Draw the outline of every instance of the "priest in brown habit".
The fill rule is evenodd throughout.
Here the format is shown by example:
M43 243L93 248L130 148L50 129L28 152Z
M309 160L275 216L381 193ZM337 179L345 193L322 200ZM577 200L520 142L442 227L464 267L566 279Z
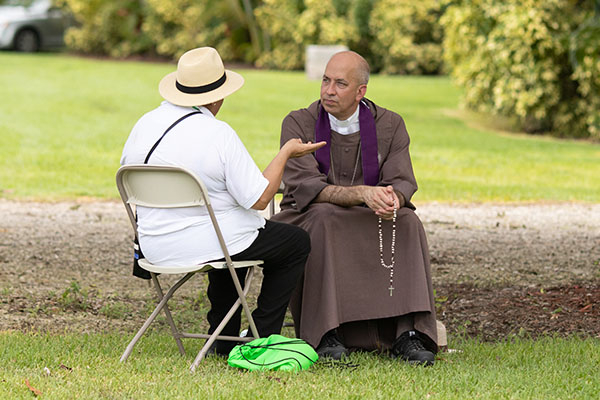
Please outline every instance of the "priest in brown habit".
M369 65L358 53L348 51L335 54L328 63L322 78L320 100L287 115L282 124L281 144L292 138L300 138L304 142L327 141L326 145L313 155L289 160L283 175L285 186L280 212L271 219L300 226L310 234L312 250L307 262L304 275L292 298L290 306L295 323L296 335L314 346L321 357L340 359L348 354L348 349L388 352L394 357L413 363L428 365L433 364L437 347L436 320L427 241L423 227L410 200L417 188L409 153L409 138L403 119L397 114L379 106L365 98L369 76Z

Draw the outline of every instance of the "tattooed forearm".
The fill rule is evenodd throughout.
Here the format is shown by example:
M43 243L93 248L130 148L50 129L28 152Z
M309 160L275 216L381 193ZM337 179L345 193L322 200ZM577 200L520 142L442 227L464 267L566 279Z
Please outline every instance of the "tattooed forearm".
M321 191L315 200L315 202L326 202L346 207L354 206L363 204L364 202L362 194L362 186L345 186L329 185Z

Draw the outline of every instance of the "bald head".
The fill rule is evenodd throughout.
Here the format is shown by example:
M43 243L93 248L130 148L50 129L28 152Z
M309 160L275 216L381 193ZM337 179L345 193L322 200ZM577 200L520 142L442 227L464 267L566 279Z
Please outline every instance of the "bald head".
M346 65L351 68L352 74L359 84L367 85L369 80L370 74L370 68L368 62L359 54L353 51L343 51L337 53L332 56L328 63L341 63Z
M340 120L345 120L351 116L356 110L361 99L365 96L369 77L369 66L365 59L355 52L349 51L334 54L329 61L326 67L321 85L321 103L326 111Z

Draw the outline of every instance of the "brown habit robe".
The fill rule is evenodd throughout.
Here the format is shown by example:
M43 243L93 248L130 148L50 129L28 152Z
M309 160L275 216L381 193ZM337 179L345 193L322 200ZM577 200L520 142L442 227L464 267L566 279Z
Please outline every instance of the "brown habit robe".
M404 196L408 204L397 211L393 296L390 296L390 272L380 264L378 228L378 217L367 207L359 206L347 208L327 203L312 203L324 186L332 184L350 186L354 174L354 185L364 184L359 150L360 132L344 136L332 131L331 144L331 163L333 167L327 176L320 172L314 154L288 160L283 178L285 189L280 212L271 218L276 221L291 223L302 227L310 234L312 250L307 262L304 276L293 296L290 304L297 336L316 347L324 333L338 327L338 334L347 347L368 350L388 350L399 333L412 327L426 336L426 348L437 352L437 331L427 243L424 229L409 200L417 189L409 153L409 139L403 119L397 114L368 102L376 123L380 175L378 185L391 185ZM282 123L281 145L292 138L301 138L303 142L314 141L319 102L317 100L307 108L291 112ZM383 221L384 262L389 264L391 255L392 221Z

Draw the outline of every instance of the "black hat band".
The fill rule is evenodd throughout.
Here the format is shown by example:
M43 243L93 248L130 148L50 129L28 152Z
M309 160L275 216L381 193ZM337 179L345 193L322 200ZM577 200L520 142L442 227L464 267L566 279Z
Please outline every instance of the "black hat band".
M206 93L214 90L222 86L226 81L226 73L224 72L223 76L216 81L212 83L205 85L192 87L183 85L176 81L176 86L178 90L184 93L191 94L197 94Z

